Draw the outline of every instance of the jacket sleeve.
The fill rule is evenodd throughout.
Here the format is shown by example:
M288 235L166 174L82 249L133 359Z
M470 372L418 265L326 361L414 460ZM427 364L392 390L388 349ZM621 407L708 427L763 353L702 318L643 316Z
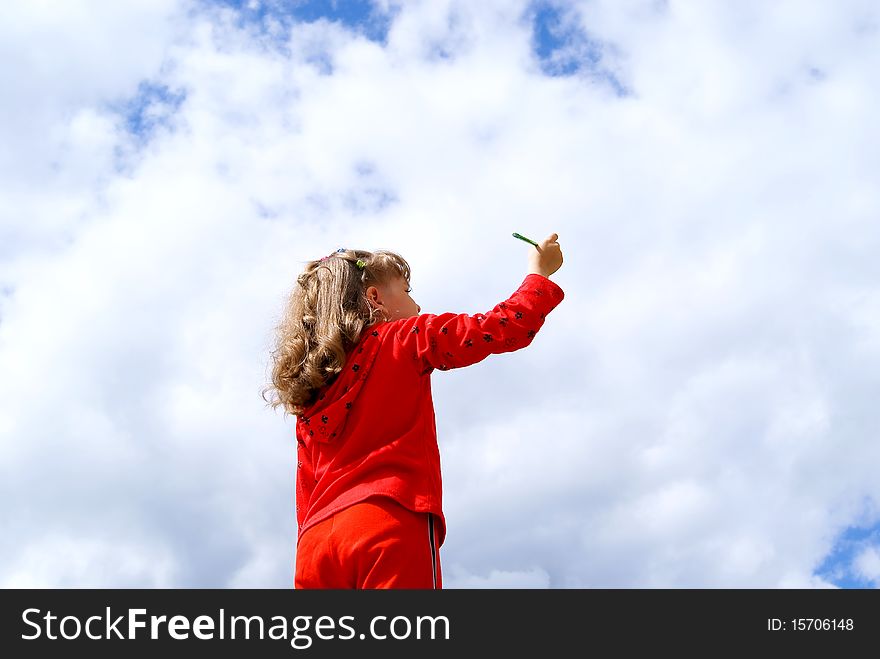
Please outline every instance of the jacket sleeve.
M504 302L497 305L489 313L472 315L448 313L436 315L424 314L404 319L393 335L395 356L402 361L410 361L421 375L430 374L435 368L443 371L467 366L480 362L489 355L515 351L529 345L549 314L565 298L562 289L548 278L537 274L528 274L518 289Z

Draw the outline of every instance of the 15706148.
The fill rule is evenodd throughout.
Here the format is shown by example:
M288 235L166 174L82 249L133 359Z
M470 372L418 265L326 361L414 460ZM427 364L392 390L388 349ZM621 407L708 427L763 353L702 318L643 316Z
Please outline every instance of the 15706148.
M852 631L854 628L854 620L851 618L791 618L789 619L767 618L767 627L768 631Z

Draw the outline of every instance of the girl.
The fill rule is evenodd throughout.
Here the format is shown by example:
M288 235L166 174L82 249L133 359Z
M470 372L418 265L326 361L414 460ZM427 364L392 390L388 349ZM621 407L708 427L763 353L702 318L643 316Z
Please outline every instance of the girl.
M561 288L548 279L564 262L555 232L529 253L527 275L513 295L486 314L424 314L411 296L409 263L392 251L341 250L308 264L298 279L277 330L271 384L262 391L264 400L297 416L296 433L298 448L296 503L298 534L294 588L442 588L439 552L447 531L442 506L441 475L430 376L435 369L444 371L477 363L489 355L515 351L530 344L546 317L565 297ZM271 402L264 397L268 390L275 394Z

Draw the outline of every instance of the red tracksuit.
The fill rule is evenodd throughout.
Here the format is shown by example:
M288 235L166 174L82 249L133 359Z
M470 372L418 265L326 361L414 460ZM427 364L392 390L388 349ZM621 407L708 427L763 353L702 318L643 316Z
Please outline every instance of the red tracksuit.
M298 529L295 588L429 588L441 586L438 551L445 538L446 526L442 508L442 482L430 377L434 369L448 370L478 363L489 355L515 351L529 345L549 314L564 298L562 288L544 276L530 273L510 298L485 314L425 314L366 327L358 344L348 353L344 369L331 384L319 391L318 400L297 419L298 460L296 502Z

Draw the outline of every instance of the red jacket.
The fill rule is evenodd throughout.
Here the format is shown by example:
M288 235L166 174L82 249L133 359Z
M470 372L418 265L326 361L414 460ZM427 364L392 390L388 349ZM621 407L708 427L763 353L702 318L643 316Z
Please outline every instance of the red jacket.
M439 544L445 539L445 520L442 510L442 483L430 375L435 368L443 371L478 363L489 355L515 351L529 345L549 314L564 298L562 288L544 276L529 273L513 295L486 314L425 314L366 327L358 344L348 353L344 369L330 385L319 391L318 401L297 418L298 457L296 503L299 538L306 529L344 508L376 495L387 495L412 511L433 513L440 519Z

